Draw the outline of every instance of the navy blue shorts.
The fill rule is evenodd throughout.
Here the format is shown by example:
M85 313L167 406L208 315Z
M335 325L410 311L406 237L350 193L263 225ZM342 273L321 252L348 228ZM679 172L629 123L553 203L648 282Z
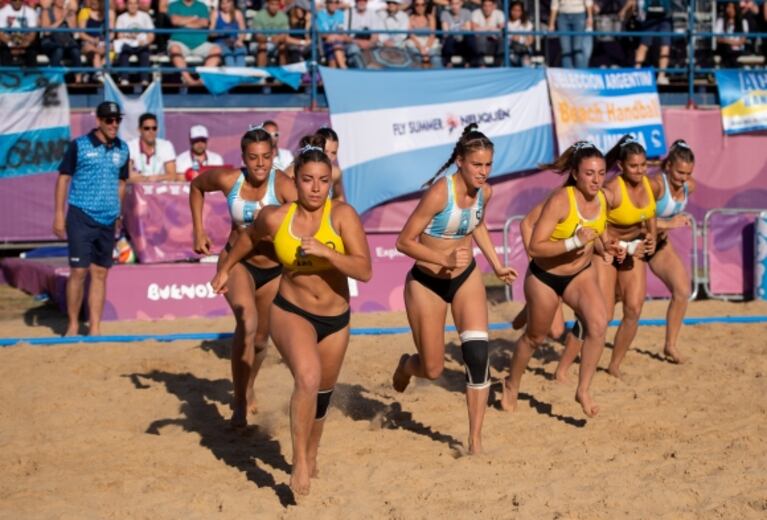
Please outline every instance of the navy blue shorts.
M92 263L107 268L111 267L113 262L113 252L115 245L115 232L114 225L106 226L97 222L80 209L74 206L69 206L66 218L66 228L69 252L69 266L75 268L87 268Z
M642 26L642 31L655 32L673 32L673 23L671 17L661 16L648 16ZM671 36L657 36L647 35L642 37L640 43L649 47L654 43L652 42L659 40L661 46L671 46Z

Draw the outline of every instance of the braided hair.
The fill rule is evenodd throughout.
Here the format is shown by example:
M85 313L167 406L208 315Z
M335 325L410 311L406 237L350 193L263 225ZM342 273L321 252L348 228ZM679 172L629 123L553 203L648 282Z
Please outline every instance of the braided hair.
M493 151L494 145L490 139L478 130L478 125L474 122L465 127L461 136L454 147L450 157L442 166L422 187L428 187L434 184L439 177L444 172L455 162L458 157L464 157L469 153L476 150L488 150Z
M273 149L273 144L271 136L262 126L257 126L255 127L250 127L246 132L241 139L241 150L243 155L244 155L249 145L255 142L268 142Z
M577 183L573 174L578 171L582 160L595 157L604 158L602 152L592 143L588 141L577 141L563 152L554 162L549 163L539 164L538 168L542 170L552 170L558 174L568 176L563 186L573 186Z
M303 136L299 142L299 147L294 160L294 169L296 180L298 177L298 173L305 164L312 162L320 162L325 163L328 167L332 169L332 165L330 160L324 151L325 143L325 139L321 136L314 134Z
M670 147L668 155L662 160L661 165L662 171L667 172L669 166L677 161L687 162L693 164L695 161L694 153L688 143L682 139L677 139Z

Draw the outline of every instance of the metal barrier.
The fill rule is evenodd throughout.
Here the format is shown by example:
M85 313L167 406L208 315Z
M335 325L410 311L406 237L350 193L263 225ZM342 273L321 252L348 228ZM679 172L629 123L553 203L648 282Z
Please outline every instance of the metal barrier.
M742 301L746 299L746 294L724 293L716 293L711 286L711 263L709 257L709 251L710 223L712 218L716 215L733 215L758 214L765 210L765 208L759 209L737 208L715 208L707 212L704 217L703 234L703 241L704 281L703 285L705 293L709 298L727 301Z
M697 298L702 281L698 273L699 263L698 258L699 254L698 243L698 225L693 215L687 212L681 214L688 217L691 223L690 229L691 233L691 245L692 249L691 256L690 282L692 286L689 301L693 301ZM503 228L504 266L509 267L511 258L511 244L509 238L509 233L513 224L524 219L525 215L515 215L506 220ZM511 301L513 295L511 286L506 285L505 290L506 301ZM704 235L704 244L705 242L705 233ZM648 296L647 299L653 299Z

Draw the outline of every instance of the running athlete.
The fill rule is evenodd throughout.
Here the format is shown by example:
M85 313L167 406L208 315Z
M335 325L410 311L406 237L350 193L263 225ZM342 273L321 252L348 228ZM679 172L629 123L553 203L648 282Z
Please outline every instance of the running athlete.
M679 352L676 345L678 336L687 307L691 289L690 279L686 269L668 237L668 230L691 225L689 217L683 214L690 194L695 190L695 182L691 177L693 172L695 159L692 149L685 141L680 139L673 143L666 158L661 163L662 173L652 179L653 189L656 200L656 211L658 234L657 243L654 254L648 255L649 268L666 286L672 294L667 313L667 319L664 352L669 360L676 363L682 363L686 360Z
M501 407L508 411L515 411L522 376L535 349L543 343L561 299L573 309L583 322L585 330L578 386L575 397L588 417L594 417L600 410L590 397L590 385L603 349L607 320L604 302L597 283L595 270L592 266L592 258L596 248L618 252L614 242L608 243L605 233L607 214L607 203L601 190L605 175L605 161L601 152L590 142L580 141L571 146L552 164L542 165L540 169L550 169L568 176L565 186L558 189L548 198L534 227L528 250L531 258L524 286L528 309L528 321L526 330L518 340L511 364L510 376L505 380Z
M608 202L608 233L626 249L626 256L624 260L615 259L611 262L597 260L598 277L606 305L609 322L613 315L617 290L623 305L623 315L613 342L613 350L608 372L615 377L621 377L620 366L637 332L639 319L646 295L645 255L652 255L655 249L656 240L655 199L650 181L647 176L647 162L645 150L642 145L627 134L606 154L606 163L608 172L617 164L620 173L605 184L604 192Z
M332 393L338 377L349 340L349 293L347 276L365 282L372 276L371 258L363 227L355 210L345 203L329 199L328 194L332 181L332 164L322 148L310 145L300 150L295 160L297 201L277 207L271 206L263 209L255 223L239 237L230 254L221 264L211 284L217 292L226 292L229 274L240 259L247 255L252 243L271 242L284 271L271 311L270 327L273 341L290 369L295 381L290 407L293 460L290 485L295 493L305 495L310 491L310 478L317 475L317 452Z
M503 266L497 256L483 218L493 190L487 183L493 160L493 143L472 124L465 128L450 157L429 182L429 187L398 237L397 249L417 261L406 278L404 295L407 314L418 354L402 355L393 377L393 388L402 393L413 376L435 380L443 372L445 347L444 328L449 305L460 337L467 382L466 397L469 415L469 454L481 453L481 431L490 385L488 342L488 318L485 287L472 255L472 239L477 243L499 279L510 284L518 274L512 269ZM435 180L455 163L457 171Z
M219 263L225 260L230 249L236 240L254 220L262 208L295 200L296 192L294 184L287 176L273 168L274 150L271 137L263 128L255 127L244 134L241 140L242 158L245 168L215 168L204 172L192 181L189 200L192 214L195 252L206 255L211 253L211 242L205 231L203 223L204 193L220 191L226 195L232 226L226 249L220 254ZM234 403L231 424L236 427L246 426L248 413L256 411L253 383L265 356L269 335L269 310L277 290L281 267L276 261L272 244L259 242L233 267L229 280L226 297L235 317L236 325L232 346L231 366L234 389Z

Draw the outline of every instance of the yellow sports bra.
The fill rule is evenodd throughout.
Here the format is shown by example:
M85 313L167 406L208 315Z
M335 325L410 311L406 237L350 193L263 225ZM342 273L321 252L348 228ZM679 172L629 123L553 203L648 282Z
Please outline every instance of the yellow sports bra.
M303 272L317 272L330 269L332 265L324 258L305 254L301 248L301 239L293 234L291 228L297 205L294 201L290 206L274 237L273 243L278 260L286 269ZM333 201L327 199L323 208L319 229L314 235L315 239L341 254L345 254L345 247L342 239L333 228L330 216Z
M607 206L604 194L601 190L598 193L598 198L600 205L599 214L594 219L588 220L581 215L578 209L575 194L575 189L572 185L566 188L569 204L569 212L565 220L557 224L551 236L551 241L564 240L573 236L579 227L588 227L594 229L600 236L604 231L606 226L607 216Z
M621 204L616 208L609 210L607 214L607 219L609 223L618 226L630 226L651 219L655 216L656 203L648 177L644 176L642 181L649 200L648 204L641 208L636 208L631 201L622 177L618 177L621 194Z

